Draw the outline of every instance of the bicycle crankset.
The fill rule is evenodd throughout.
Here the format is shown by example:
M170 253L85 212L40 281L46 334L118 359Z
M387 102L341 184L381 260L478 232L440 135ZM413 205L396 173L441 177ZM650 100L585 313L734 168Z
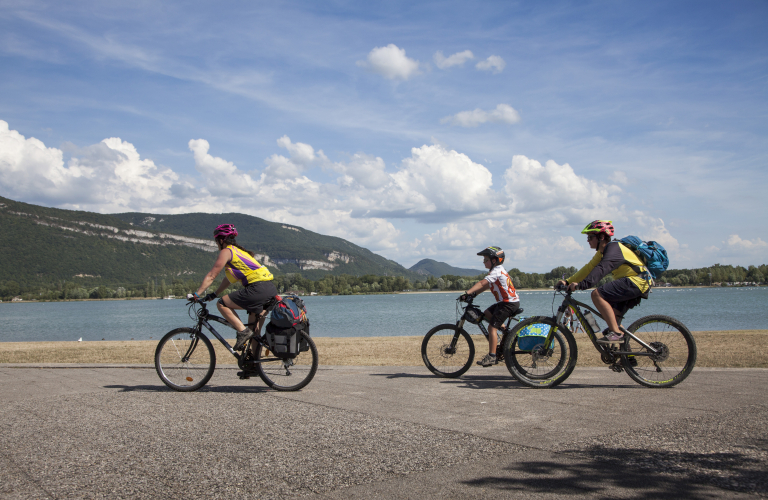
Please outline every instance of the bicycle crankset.
M615 364L616 360L615 356L612 354L608 352L602 352L601 355L601 359L604 363L608 365L612 365Z

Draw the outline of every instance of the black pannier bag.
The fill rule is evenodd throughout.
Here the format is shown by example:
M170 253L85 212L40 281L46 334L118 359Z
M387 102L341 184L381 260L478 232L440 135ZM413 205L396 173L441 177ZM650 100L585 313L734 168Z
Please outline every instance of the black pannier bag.
M299 352L303 352L309 349L308 343L304 340L300 332L304 332L309 337L309 323L303 301L297 295L286 295L279 298L272 312L270 321L266 326L266 342L270 351L280 358L295 358Z

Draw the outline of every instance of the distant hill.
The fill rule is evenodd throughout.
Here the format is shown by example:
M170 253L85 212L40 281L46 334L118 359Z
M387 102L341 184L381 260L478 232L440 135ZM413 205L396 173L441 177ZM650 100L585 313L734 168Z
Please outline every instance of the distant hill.
M259 218L241 214L203 214L165 215L142 213L106 214L41 207L0 197L0 275L0 281L36 282L77 281L107 283L145 283L150 279L200 279L211 268L216 250L212 237L212 229L224 221L234 224L240 233L238 243L255 252L260 260L277 274L300 273L307 278L316 279L328 274L375 275L403 276L413 279L419 276L396 263L341 238L322 235L297 226L270 222Z
M475 276L486 273L486 271L473 269L457 268L446 263L437 261L430 259L423 259L409 269L411 271L424 276L433 275L431 276L439 277L444 275L465 276Z

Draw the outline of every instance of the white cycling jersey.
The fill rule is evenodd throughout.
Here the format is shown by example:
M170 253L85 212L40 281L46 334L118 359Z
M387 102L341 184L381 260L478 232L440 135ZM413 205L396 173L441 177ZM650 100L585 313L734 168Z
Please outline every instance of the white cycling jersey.
M519 302L519 298L516 292L515 288L511 279L502 265L498 265L493 268L485 278L490 285L490 289L497 301L498 302Z

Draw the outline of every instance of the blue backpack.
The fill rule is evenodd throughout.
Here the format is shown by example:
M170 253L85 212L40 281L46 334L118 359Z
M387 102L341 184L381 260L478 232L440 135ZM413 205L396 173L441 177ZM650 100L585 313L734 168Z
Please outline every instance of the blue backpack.
M643 242L638 236L626 236L626 237L614 240L620 242L635 253L646 268L648 272L653 279L658 279L664 271L666 271L669 265L669 261L665 247L654 241ZM637 267L631 266L639 275L643 274Z
M296 295L289 294L279 297L275 306L271 313L271 319L270 323L275 327L282 328L291 328L296 326L300 323L308 323L307 318L306 309L302 300Z

